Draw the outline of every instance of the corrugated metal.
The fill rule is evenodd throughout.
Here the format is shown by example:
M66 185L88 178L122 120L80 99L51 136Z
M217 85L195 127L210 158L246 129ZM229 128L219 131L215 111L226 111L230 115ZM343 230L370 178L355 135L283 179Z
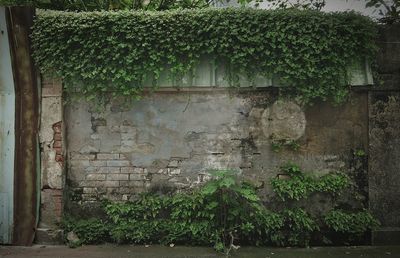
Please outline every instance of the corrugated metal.
M211 60L211 58L203 58L195 68L193 73L187 74L181 79L178 80L172 79L167 67L161 74L157 84L160 87L222 87L220 88L229 87L229 82L226 76L226 66L222 65L215 65ZM352 86L360 86L373 85L372 74L369 63L362 61L358 61L355 65L348 69L350 80L349 84ZM265 87L282 87L278 77L272 75L269 77L259 75L251 79L254 81L250 81L246 76L241 76L239 81L240 87L256 87L260 88ZM152 81L148 80L144 85L148 87L152 86Z
M6 11L4 7L0 7L0 243L4 244L8 244L12 242L13 222L13 198L14 172L15 132L14 128L15 122L15 95L12 69L8 34L6 20Z

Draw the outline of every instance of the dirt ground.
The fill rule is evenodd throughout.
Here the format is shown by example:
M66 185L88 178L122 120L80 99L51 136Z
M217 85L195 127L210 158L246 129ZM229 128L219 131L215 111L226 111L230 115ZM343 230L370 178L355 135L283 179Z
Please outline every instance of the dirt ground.
M224 257L224 255L217 253L211 248L199 247L189 247L179 246L175 247L157 246L122 246L110 245L84 246L74 249L64 246L45 246L38 245L31 247L0 246L0 258L19 258L23 257L44 258L101 258L105 257L120 258L146 257L169 258L201 258ZM362 247L325 247L301 248L262 248L244 247L232 253L231 257L258 258L328 258L332 257L349 258L361 257L366 258L400 258L400 246L364 246Z

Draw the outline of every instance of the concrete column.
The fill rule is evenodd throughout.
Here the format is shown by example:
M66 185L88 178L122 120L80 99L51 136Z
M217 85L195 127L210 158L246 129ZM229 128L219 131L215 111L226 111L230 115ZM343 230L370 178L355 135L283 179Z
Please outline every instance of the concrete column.
M63 241L62 232L59 227L59 223L62 217L63 203L63 191L65 178L64 167L64 152L65 150L63 138L63 127L62 88L61 80L43 77L42 84L40 130L41 162L41 198L39 227L36 233L36 243L49 244L59 243Z

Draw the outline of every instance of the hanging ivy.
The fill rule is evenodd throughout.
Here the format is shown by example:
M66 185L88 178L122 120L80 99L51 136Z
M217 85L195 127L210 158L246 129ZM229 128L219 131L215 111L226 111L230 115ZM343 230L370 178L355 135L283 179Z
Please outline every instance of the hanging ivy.
M94 100L100 101L105 95L140 97L147 81L156 88L160 74L166 69L172 78L179 78L193 71L202 56L211 57L217 64L223 64L228 67L226 77L232 86L238 85L240 75L248 76L250 80L257 75L279 78L282 92L288 95L299 97L305 102L311 102L317 99L331 99L337 102L343 101L349 93L348 68L363 59L371 60L376 50L375 40L376 34L375 24L368 18L351 12L341 13L325 13L307 10L262 10L246 8L228 8L222 9L179 10L158 12L139 11L95 12L80 12L40 11L36 18L32 36L35 60L43 72L52 73L63 79L65 92Z

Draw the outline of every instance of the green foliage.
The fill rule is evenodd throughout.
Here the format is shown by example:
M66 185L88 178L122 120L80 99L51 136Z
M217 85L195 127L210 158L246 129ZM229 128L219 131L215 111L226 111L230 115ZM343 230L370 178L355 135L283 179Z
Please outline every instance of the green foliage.
M229 251L231 246L238 243L257 245L268 244L280 244L286 242L284 234L280 232L284 225L285 218L281 215L267 210L260 201L254 190L249 184L239 181L234 171L225 170L212 172L214 179L205 184L202 188L191 193L178 193L171 196L158 196L150 194L143 194L135 201L128 203L105 203L104 208L107 218L107 223L97 219L75 221L71 220L64 224L65 231L74 231L81 240L81 244L103 242L106 238L117 243L130 243L145 244L154 243L167 244L171 243L180 244L189 244L213 246L219 251Z
M314 219L304 209L298 208L293 209L288 209L283 211L283 215L285 219L285 223L286 230L282 230L284 237L281 243L282 246L309 246L311 235L314 231L319 230L319 227Z
M248 243L253 240L257 244L272 242L277 243L277 239L274 235L283 225L283 217L266 209L261 203L253 188L249 185L238 181L235 172L227 170L213 171L214 178L197 191L187 194L180 193L170 196L143 195L133 203L108 203L105 207L105 211L111 223L110 232L111 239L118 243L158 243L165 244L170 243L181 244L212 245L218 250L229 250L229 246L238 241Z
M339 195L341 191L350 186L351 185L351 181L349 177L346 174L338 172L334 172L320 177L317 181L315 185L315 188L317 192L322 192L329 193L335 195Z
M105 206L106 213L114 225L110 233L113 240L119 243L138 243L142 244L149 243L188 243L206 245L210 243L211 235L210 225L207 221L215 215L206 212L211 208L211 205L205 205L203 200L197 192L190 195L186 194L177 194L171 197L165 196L164 197L146 194L142 196L132 203L110 203Z
M96 244L103 243L109 240L109 230L110 228L107 223L99 219L94 218L86 219L76 219L68 217L62 221L62 225L66 233L73 231L72 232L79 236L79 242L73 244L77 245L86 244Z
M278 139L272 139L271 142L271 147L274 152L280 152L283 148L287 148L291 150L296 151L300 149L300 145L296 140L282 139L276 140Z
M67 232L74 231L80 239L80 244L100 243L106 241L112 241L117 243L156 244L186 244L212 246L217 250L228 254L231 249L239 244L250 245L309 246L312 235L319 230L321 226L331 228L338 232L353 234L361 234L378 225L377 221L366 211L355 213L347 213L335 210L315 218L304 209L296 207L289 209L285 208L274 212L267 209L260 200L252 186L247 183L241 181L236 172L229 170L212 171L213 179L208 182L201 188L189 193L178 193L168 196L162 196L151 194L142 194L135 201L124 203L117 203L105 202L104 209L106 216L105 220L96 219L80 220L66 219L63 227ZM304 177L299 167L292 164L283 167L284 172L292 177ZM320 188L328 191L338 191L340 184L326 181L324 186Z
M347 233L355 235L359 235L364 233L369 230L376 229L379 225L379 223L368 211L364 210L360 212L351 213L340 210L333 210L324 216L324 220L327 226L337 232L343 233Z
M201 8L210 6L211 1L207 0L157 0L86 0L0 0L0 5L32 5L39 8L53 10L83 11L115 10L162 10L182 8Z
M359 158L364 157L367 155L365 151L361 149L357 149L359 150L355 150L353 154L357 157L361 157Z
M144 84L156 86L161 73L165 71L169 72L171 80L179 79L186 74L192 74L201 57L210 57L218 65L224 64L227 68L226 77L232 86L238 86L240 74L246 76L251 80L257 75L279 78L281 93L287 96L299 96L305 103L320 99L331 99L338 103L345 100L348 94L348 68L360 60L372 60L376 49L375 41L376 31L375 25L370 19L354 13L325 13L308 10L304 11L292 9L284 10L262 10L242 8L226 8L222 9L182 10L159 12L133 12L129 11L107 12L88 12L74 13L50 11L39 12L35 21L32 37L34 52L34 57L42 72L51 73L63 79L65 91L69 94L102 103L116 96L139 98L142 94Z
M324 0L299 0L295 1L291 0L266 0L266 2L269 2L271 7L277 8L281 8L285 9L288 8L309 9L320 10L326 5L326 1Z
M14 6L26 5L30 5L34 2L33 1L27 0L0 0L0 6L12 6L16 5Z
M400 22L400 0L388 0L390 1L382 0L366 0L366 7L370 7L374 8L378 10L380 15L383 16L380 20L381 22L389 24L398 23Z
M214 179L210 181L202 188L201 193L205 201L214 207L212 211L217 235L217 240L214 246L229 246L233 244L235 239L244 240L254 240L256 245L262 242L273 242L272 232L277 231L283 224L282 218L277 214L267 211L262 204L253 187L248 184L244 183L238 181L234 171L226 170L213 171Z
M282 167L282 171L290 178L285 179L275 178L271 180L272 189L277 195L281 200L299 200L307 197L313 193L318 192L323 192L331 194L336 195L340 194L340 192L351 184L350 178L345 174L337 172L335 173L331 173L318 177L312 175L304 174L297 165L291 164Z

